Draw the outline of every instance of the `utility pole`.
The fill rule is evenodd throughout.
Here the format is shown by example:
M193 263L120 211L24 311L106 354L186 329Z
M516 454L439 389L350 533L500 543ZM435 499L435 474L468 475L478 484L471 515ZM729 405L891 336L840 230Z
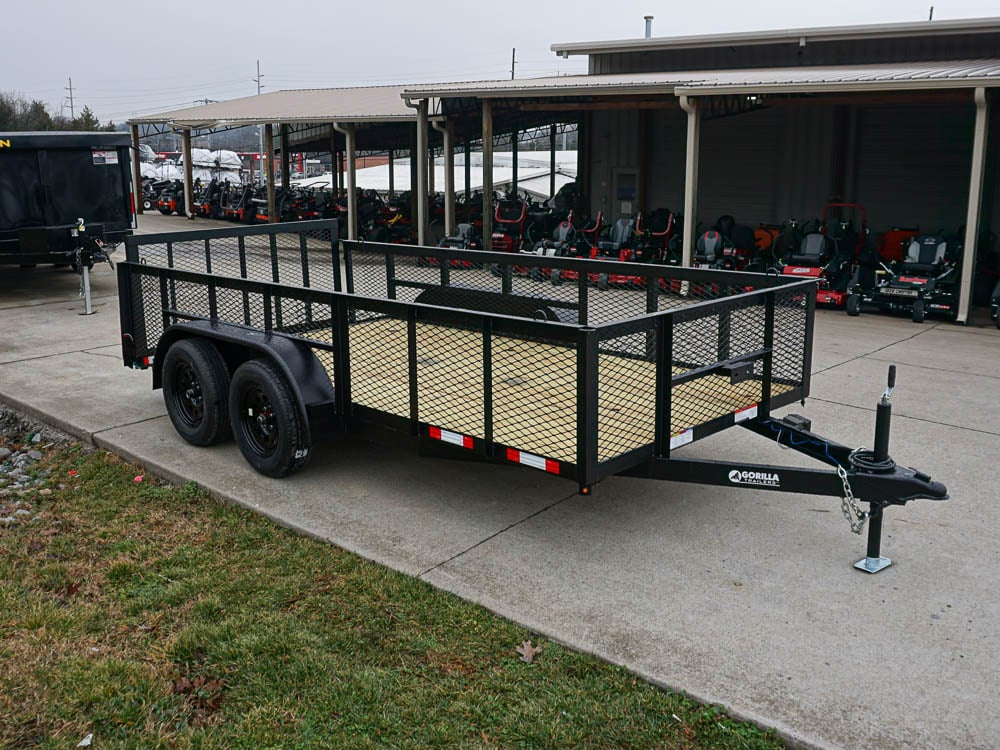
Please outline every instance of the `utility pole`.
M71 112L71 119L75 120L74 98L73 91L72 78L68 77L69 85L65 90L69 91L68 92L69 104Z
M260 138L260 175L262 176L266 173L264 167L264 160L265 156L264 151L264 133L259 124L257 125ZM257 85L257 95L260 96L262 91L262 76L260 72L260 62L258 58L256 62L257 77L253 79Z
M516 54L516 48L512 48L511 67L510 71L511 73L511 80L514 80L515 76L515 72L516 60L515 58Z

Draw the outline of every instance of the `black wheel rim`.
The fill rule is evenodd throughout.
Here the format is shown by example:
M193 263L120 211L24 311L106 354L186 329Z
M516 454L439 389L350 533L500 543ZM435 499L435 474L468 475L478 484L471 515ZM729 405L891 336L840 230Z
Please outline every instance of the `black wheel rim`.
M240 416L242 431L253 450L261 455L270 455L276 450L278 442L278 428L270 398L263 390L255 386L248 386L242 389L240 403L241 407Z
M204 399L197 375L189 362L184 361L177 364L174 373L174 396L180 415L184 422L190 426L198 426L204 417Z

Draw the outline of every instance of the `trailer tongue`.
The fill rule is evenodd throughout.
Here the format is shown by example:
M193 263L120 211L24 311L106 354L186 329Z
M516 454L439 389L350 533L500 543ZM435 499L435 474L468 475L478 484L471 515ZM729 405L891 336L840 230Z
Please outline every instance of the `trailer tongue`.
M869 526L868 552L858 567L873 573L890 564L880 553L882 509L916 499L947 499L946 488L918 471L897 466L887 454L894 374L878 408L874 451L851 449L814 433L806 418L772 413L808 396L816 283L789 277L626 263L630 284L602 291L588 282L606 272L610 262L356 242L339 243L336 222L316 222L131 237L118 272L125 365L153 369L153 387L162 388L170 417L182 437L199 446L234 436L250 465L269 476L284 476L308 462L315 428L328 423L344 430L415 439L423 452L526 466L573 480L584 494L606 476L621 475L838 497L853 531ZM684 458L683 446L735 425L821 461L830 469L809 469ZM556 287L514 272L516 267L560 269L568 281Z

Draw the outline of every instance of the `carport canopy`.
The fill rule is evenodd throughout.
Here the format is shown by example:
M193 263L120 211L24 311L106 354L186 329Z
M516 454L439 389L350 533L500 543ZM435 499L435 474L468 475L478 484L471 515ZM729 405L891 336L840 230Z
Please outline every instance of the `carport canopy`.
M264 125L268 153L272 150L275 123L280 124L282 185L289 182L288 140L293 128L305 134L314 142L327 142L332 152L339 133L343 138L347 158L349 235L353 240L356 228L355 164L360 140L362 148L372 148L408 142L410 133L418 119L418 113L401 97L403 86L374 86L366 87L285 90L133 118L129 121L132 131L133 145L138 153L139 126L162 126L182 132L184 150L186 205L189 217L193 201L191 172L190 135L194 132L258 125ZM273 223L277 218L273 159L266 159L269 218ZM136 182L141 184L136 160Z
M966 322L971 304L971 289L985 166L988 111L987 90L1000 85L1000 59L983 59L831 66L811 66L726 70L673 71L565 76L520 80L504 80L420 85L404 88L403 97L412 100L428 99L431 114L465 117L477 99L482 113L484 140L484 164L489 163L489 135L493 129L493 117L506 106L508 115L547 111L623 108L651 108L678 105L687 113L687 133L683 237L693 239L696 223L700 118L702 111L720 102L732 110L763 105L770 96L895 95L907 91L915 94L950 91L974 104L976 109L965 238L966 260L962 265L959 321ZM485 202L492 196L488 175L484 175L484 219L489 212ZM690 266L693 243L685 240L683 263Z

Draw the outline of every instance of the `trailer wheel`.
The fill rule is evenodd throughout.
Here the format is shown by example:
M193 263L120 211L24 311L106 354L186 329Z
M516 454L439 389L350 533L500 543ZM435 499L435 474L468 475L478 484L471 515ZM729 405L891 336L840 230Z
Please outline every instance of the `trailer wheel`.
M553 269L550 276L551 282L553 285L558 286L564 282L562 280L561 269Z
M914 301L912 309L912 321L915 323L922 323L925 318L925 305L924 300L919 299Z
M194 338L176 341L165 354L162 376L162 388L167 412L176 431L188 443L199 446L212 445L228 439L231 435L227 397L230 381L228 369L217 349L208 341Z
M609 275L606 273L602 273L598 275L597 284L597 288L602 291L605 291L609 289Z
M861 311L860 296L856 294L848 294L846 301L846 310L848 315L853 317L855 316L859 316Z
M148 199L144 199L142 202L142 206L145 211L151 210L153 207L152 201Z
M276 366L267 360L255 359L244 363L234 373L229 395L229 412L238 446L246 461L257 471L267 476L278 478L289 475L307 463L310 451L305 439L302 421L293 392L286 379Z

